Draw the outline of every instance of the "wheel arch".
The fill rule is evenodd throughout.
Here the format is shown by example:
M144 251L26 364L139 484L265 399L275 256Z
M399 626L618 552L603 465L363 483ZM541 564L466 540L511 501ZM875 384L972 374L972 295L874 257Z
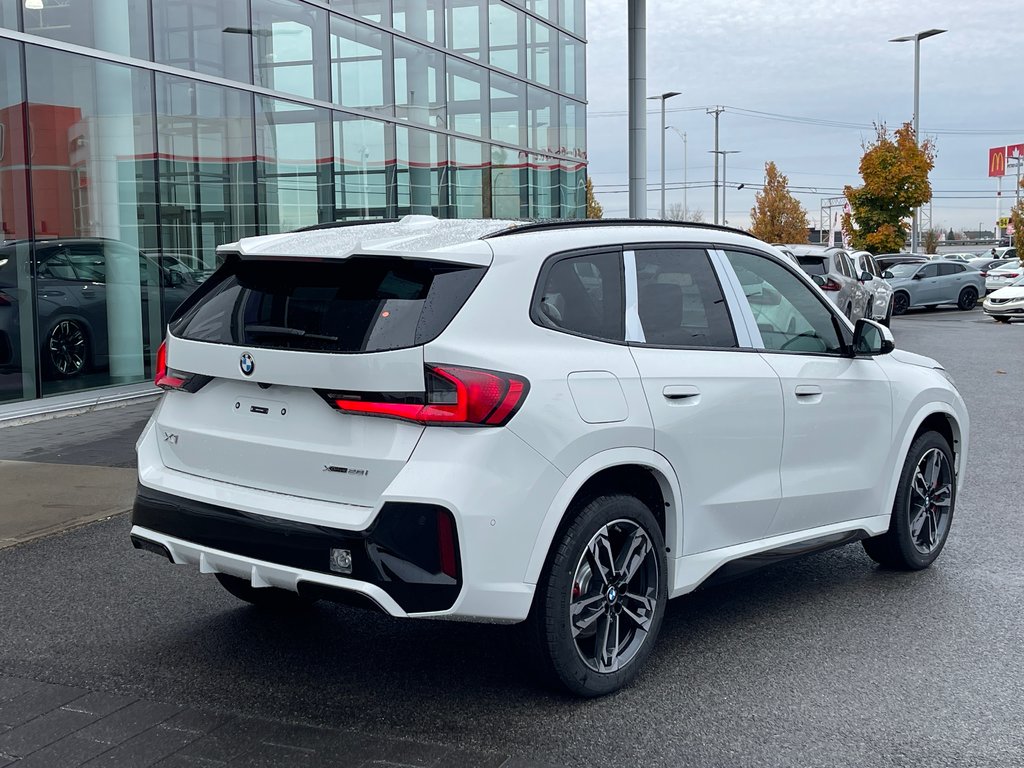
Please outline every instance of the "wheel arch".
M630 493L645 502L652 510L662 529L666 544L669 567L669 584L673 583L672 562L679 552L681 532L681 505L678 481L673 469L665 457L655 451L639 448L619 448L606 451L591 457L579 465L566 479L545 514L524 579L527 583L536 584L547 564L560 533L572 520L571 511L577 503L611 492Z

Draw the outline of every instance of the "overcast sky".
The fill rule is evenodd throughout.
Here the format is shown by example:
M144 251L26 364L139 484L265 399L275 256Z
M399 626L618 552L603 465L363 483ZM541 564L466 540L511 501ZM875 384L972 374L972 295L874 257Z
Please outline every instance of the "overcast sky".
M1019 96L1024 79L1024 33L1017 0L935 0L913 3L879 0L825 1L821 0L647 0L647 93L683 92L667 102L667 122L688 135L689 209L701 209L711 220L713 121L704 108L718 103L727 107L720 119L720 149L741 151L728 161L727 219L746 228L755 190L735 190L734 183L762 183L764 162L774 160L793 185L817 190L797 195L817 225L821 198L841 194L844 183L859 184L858 165L864 140L873 137L872 122L885 122L892 128L912 118L914 44L886 41L936 27L949 32L921 42L921 132L937 139L937 161L932 173L934 226L946 228L991 228L995 218L995 180L987 177L987 148L1024 141L1024 103ZM587 0L589 172L607 217L628 214L627 93L627 0ZM658 102L648 102L648 216L659 213L660 158ZM682 202L683 168L683 141L671 129L666 136L668 203ZM837 127L754 117L729 107L848 124ZM1004 181L1004 202L1012 192L1009 176Z

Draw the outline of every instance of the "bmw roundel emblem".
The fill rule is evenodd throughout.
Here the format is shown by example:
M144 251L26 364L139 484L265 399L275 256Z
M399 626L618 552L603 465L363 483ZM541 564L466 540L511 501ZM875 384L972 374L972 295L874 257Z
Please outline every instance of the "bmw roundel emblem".
M253 356L247 352L241 355L239 363L239 366L242 373L247 376L251 376L255 369L255 362Z

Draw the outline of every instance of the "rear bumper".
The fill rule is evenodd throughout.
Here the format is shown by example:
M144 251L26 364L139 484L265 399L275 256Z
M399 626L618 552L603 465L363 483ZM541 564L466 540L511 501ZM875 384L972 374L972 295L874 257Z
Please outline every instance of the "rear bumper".
M370 528L362 532L269 517L189 499L139 486L132 516L132 540L136 547L153 551L152 543L163 549L172 562L197 565L201 572L221 572L249 579L253 585L303 591L303 586L317 585L362 593L389 614L397 616L450 611L462 589L458 536L449 510L434 504L386 503ZM349 552L351 573L339 573L337 561L332 565L332 550ZM448 565L443 564L448 546Z

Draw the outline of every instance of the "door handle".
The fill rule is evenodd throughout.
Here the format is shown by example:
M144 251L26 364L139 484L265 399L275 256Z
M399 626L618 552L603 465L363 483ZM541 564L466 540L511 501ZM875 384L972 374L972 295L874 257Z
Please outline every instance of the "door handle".
M663 387L663 395L666 399L674 401L687 400L695 402L700 397L700 391L696 386L688 385L671 385Z
M795 389L795 396L802 402L807 402L814 403L819 402L822 398L823 392L821 387L817 385L798 385Z

